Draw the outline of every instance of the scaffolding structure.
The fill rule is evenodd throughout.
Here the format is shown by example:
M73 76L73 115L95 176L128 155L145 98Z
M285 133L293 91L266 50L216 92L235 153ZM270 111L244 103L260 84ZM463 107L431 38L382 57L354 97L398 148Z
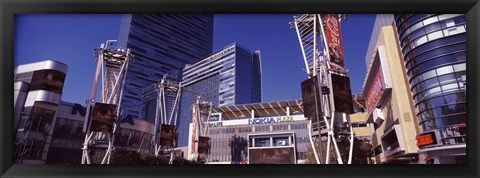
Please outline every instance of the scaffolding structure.
M332 83L331 74L343 76L348 76L348 70L341 65L332 61L330 54L336 51L330 51L325 28L327 21L324 14L300 14L293 17L293 22L290 22L290 28L296 30L301 49L306 71L308 78L312 78L317 77L319 90L315 90L315 105L320 104L321 111L316 110L316 117L311 120L309 131L312 139L310 139L316 160L318 164L322 164L322 152L322 144L320 144L320 156L317 152L312 141L316 136L321 143L323 134L320 130L326 130L327 141L326 160L325 164L330 164L330 150L333 149L338 164L344 164L337 143L337 138L343 138L348 140L350 144L348 160L348 164L351 164L353 145L353 132L349 122L349 115L346 113L340 113L335 111L333 94L332 89ZM343 123L349 131L338 132L335 128L339 123ZM342 18L346 19L346 15L339 15L335 14L335 18L340 22ZM316 135L312 135L313 129L318 131ZM317 101L317 95L320 95L320 101Z
M128 68L133 57L129 49L125 50L121 49L117 49L112 47L116 40L109 40L102 44L99 48L94 49L94 55L96 62L96 67L90 98L86 102L87 108L84 125L84 131L86 134L82 149L83 150L82 157L82 164L92 164L91 155L92 148L101 149L106 149L105 155L103 157L101 164L109 164L111 154L114 150L115 132L119 129L121 117L121 107L120 109ZM113 126L113 133L93 131L90 129L92 118L91 113L94 108L96 103L113 104L116 106L115 111L115 120ZM97 99L97 95L98 83L101 75L101 97L99 101Z
M157 157L162 151L170 153L170 159L169 163L172 164L174 156L174 150L175 144L171 146L160 145L160 125L164 124L173 126L177 128L176 126L178 118L179 110L180 97L182 92L182 86L181 82L176 82L169 80L167 75L164 75L160 82L154 84L154 90L157 94L157 105L155 116L155 131L154 136L152 140L154 147L154 153Z
M198 147L200 140L201 137L210 139L209 135L208 137L209 131L209 127L208 123L210 120L212 112L213 105L212 102L206 101L202 101L200 100L201 96L197 96L197 98L196 102L193 106L192 113L192 120L194 129L193 134L195 134L192 139L194 139L194 152L194 159L199 161L203 161L206 163L208 163L209 145L205 152L205 149L199 150L199 147Z

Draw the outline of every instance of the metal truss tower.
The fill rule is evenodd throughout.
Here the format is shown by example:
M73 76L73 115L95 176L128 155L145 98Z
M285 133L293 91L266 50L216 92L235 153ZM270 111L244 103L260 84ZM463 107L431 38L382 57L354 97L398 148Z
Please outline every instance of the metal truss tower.
M165 146L160 144L160 139L159 130L161 124L172 125L176 127L178 117L179 109L180 98L182 91L182 86L181 82L175 82L168 80L167 75L164 75L161 81L155 84L154 89L157 93L157 107L155 115L155 132L153 140L154 150L155 156L158 156L162 150L170 153L170 164L174 163L173 162L174 154L174 147Z
M302 53L303 58L305 65L305 70L309 78L317 77L320 91L316 91L321 97L320 101L315 101L320 105L321 111L316 110L317 115L316 119L312 120L313 124L310 125L309 132L316 128L318 131L318 135L320 142L322 137L321 130L327 129L327 137L326 164L329 164L331 145L333 145L338 164L344 164L340 152L338 148L336 138L342 137L350 141L348 164L351 164L353 145L353 132L349 122L349 115L346 113L340 113L335 110L334 99L332 89L332 74L343 76L347 76L348 70L334 61L331 56L334 56L336 51L332 51L327 40L326 26L327 20L323 14L300 14L293 17L293 22L290 22L290 28L296 30ZM335 123L342 123L350 128L350 133L344 132L342 133L334 132ZM347 16L328 14L337 19L337 26L341 19ZM315 148L313 150L316 157L317 163L321 164L322 158L320 160ZM322 147L320 143L320 154L322 154ZM338 29L337 33L340 33ZM324 90L328 90L326 93ZM311 143L313 147L313 141Z
M82 150L83 150L82 159L82 164L92 164L90 152L92 148L106 148L105 156L104 154L101 164L109 164L111 154L114 149L115 134L120 125L121 111L121 107L120 109L125 83L126 75L130 63L133 57L129 49L125 50L115 49L111 47L117 40L109 40L94 50L94 55L96 62L96 67L91 94L89 100L86 100L87 108L84 125L84 131L86 134ZM115 119L113 125L113 133L104 132L94 131L90 128L92 120L92 111L96 103L113 104L116 106L115 111ZM101 75L101 97L99 101L96 100L99 78Z
M213 106L212 102L206 101L202 101L200 100L201 96L197 96L197 98L196 102L193 106L192 115L193 126L194 128L193 134L195 134L193 138L196 144L194 146L194 155L195 153L194 158L196 158L196 160L204 160L206 164L208 161L209 148L201 150L196 149L200 147L195 146L196 145L200 144L200 137L207 138L211 138L208 136L209 132L209 127L208 123L210 120Z

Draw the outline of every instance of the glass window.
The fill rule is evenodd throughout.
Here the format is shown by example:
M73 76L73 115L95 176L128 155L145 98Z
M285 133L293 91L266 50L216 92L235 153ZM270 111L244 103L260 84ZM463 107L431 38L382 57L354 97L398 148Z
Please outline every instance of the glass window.
M445 101L444 101L443 97L435 97L437 98L433 98L429 100L429 101L431 108L440 106L445 105Z
M423 19L423 24L426 25L433 23L438 21L438 17L436 16L428 18L424 20Z
M432 70L428 71L424 73L423 72L423 77L424 79L428 79L436 76L436 71L435 70Z
M428 80L425 81L425 88L431 88L438 85L438 80L435 76L434 78L432 78Z
M442 20L451 18L462 15L460 14L443 14L438 16L439 20Z
M287 137L276 137L278 138L273 138L274 145L277 146L288 146L289 144L289 138Z
M428 94L430 97L435 96L442 94L441 90L440 92L440 87L436 87L434 88L433 88L429 90L428 89Z
M465 71L466 69L466 63L460 63L462 64L458 64L453 66L456 72L457 71ZM464 60L466 59L464 58L463 58Z
M428 37L429 41L430 41L443 37L443 35L442 31L438 31L428 34Z
M453 73L453 69L451 65L447 66L446 66L439 68L435 69L437 70L437 74L440 75L451 73Z
M439 75L439 80L441 84L449 83L454 82L456 81L456 77L454 73L450 73L452 74L448 74L440 76Z
M456 91L460 90L459 89L458 83L452 83L454 84L443 85L442 88L443 92L446 93Z
M267 147L271 146L270 142L270 138L255 138L255 147Z
M425 36L421 37L416 40L415 41L415 45L418 46L419 46L427 42L427 38L428 37Z

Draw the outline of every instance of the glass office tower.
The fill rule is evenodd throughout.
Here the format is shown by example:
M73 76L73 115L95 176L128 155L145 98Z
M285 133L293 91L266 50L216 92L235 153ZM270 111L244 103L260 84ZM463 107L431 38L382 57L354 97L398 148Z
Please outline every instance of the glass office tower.
M422 133L417 136L417 144L420 147L419 154L426 154L429 162L443 164L447 164L464 163L466 158L466 58L466 16L462 14L419 14L415 15L409 14L395 14L395 21L402 50L404 57L404 61L417 112L417 116Z
M182 83L183 89L181 97L179 119L177 123L178 129L178 147L183 147L188 145L188 139L189 125L192 120L192 106L196 101L198 95L202 101L211 101L215 107L238 104L253 103L257 103L261 102L261 70L260 51L253 52L235 43L227 46L221 50L191 65L187 65L183 71Z
M130 115L135 118L144 119L140 114L141 98L143 89L155 82L159 82L164 74L169 74L169 77L176 80L180 80L183 67L187 64L195 62L211 53L212 49L213 33L213 14L129 14L122 17L118 41L118 48L130 48L134 56L134 60L129 67L127 74L125 89L122 102L123 116Z

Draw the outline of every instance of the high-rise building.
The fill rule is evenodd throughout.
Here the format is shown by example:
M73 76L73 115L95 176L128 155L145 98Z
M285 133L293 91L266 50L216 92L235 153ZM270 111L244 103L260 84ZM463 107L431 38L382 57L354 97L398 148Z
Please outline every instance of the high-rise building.
M20 65L15 68L14 79L14 91L15 96L14 100L15 110L14 126L15 134L15 162L23 164L42 164L46 161L52 135L55 119L62 94L65 79L68 67L63 63L50 60L43 61Z
M211 53L212 49L213 33L213 14L129 14L122 17L118 41L118 48L129 48L134 56L134 60L131 64L127 73L125 89L123 95L122 105L123 111L123 116L130 115L134 118L144 119L140 114L140 109L142 93L143 89L151 84L160 80L164 74L168 74L174 80L180 81L183 67L187 64L196 62Z
M214 107L238 104L257 103L261 102L261 70L260 51L253 52L235 43L227 46L221 50L195 63L186 66L183 72L182 83L183 89L181 97L179 119L177 123L178 131L178 147L187 146L188 139L189 125L192 120L192 105L196 102L197 96L201 96L201 100L212 102Z
M395 14L395 23L404 59L404 65L407 72L409 85L412 92L416 110L416 114L421 131L417 137L417 144L420 148L419 153L425 155L427 161L434 164L452 164L465 163L466 157L466 16L462 14Z

